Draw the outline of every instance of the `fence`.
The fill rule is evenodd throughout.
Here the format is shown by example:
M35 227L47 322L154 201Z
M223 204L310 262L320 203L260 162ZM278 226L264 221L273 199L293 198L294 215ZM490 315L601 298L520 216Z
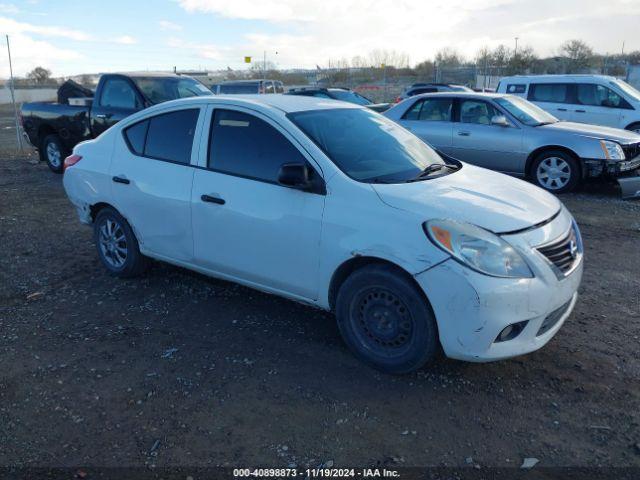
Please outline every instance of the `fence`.
M52 88L18 88L14 89L15 101L18 103L42 101L50 101L55 99L57 95L57 88ZM12 102L10 87L6 86L4 88L0 88L0 105L8 104Z

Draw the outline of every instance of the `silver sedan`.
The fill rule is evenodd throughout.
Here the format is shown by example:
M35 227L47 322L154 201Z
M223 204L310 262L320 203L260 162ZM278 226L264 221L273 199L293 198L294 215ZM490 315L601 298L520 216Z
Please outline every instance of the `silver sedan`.
M447 156L480 166L531 179L541 187L556 194L573 190L587 177L615 177L625 189L636 191L640 186L640 135L625 130L561 121L524 99L513 95L457 92L420 95L406 99L383 114L406 128Z

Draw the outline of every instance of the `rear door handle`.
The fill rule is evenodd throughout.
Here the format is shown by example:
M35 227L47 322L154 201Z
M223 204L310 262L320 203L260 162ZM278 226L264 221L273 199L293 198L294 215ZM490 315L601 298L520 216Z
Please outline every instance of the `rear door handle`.
M460 136L470 136L471 134L470 132L466 131L459 131L456 133Z
M114 183L128 184L126 185L130 184L130 180L126 178L118 176L114 176L112 179Z
M223 205L226 203L225 200L219 197L215 196L207 195L206 194L201 196L201 200L204 202L213 203L221 205Z
M575 110L576 113L586 113L586 111L584 110Z

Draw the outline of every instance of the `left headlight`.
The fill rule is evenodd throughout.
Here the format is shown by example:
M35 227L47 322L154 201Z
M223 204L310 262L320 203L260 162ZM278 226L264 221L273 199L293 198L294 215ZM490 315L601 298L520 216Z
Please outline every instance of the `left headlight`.
M493 233L471 224L444 219L427 221L424 225L424 229L431 241L438 247L452 255L454 259L474 270L490 276L509 278L532 278L533 274L523 257L509 244Z
M625 155L623 150L621 146L617 143L612 141L604 140L600 140L600 144L606 158L612 160L620 160L625 159Z

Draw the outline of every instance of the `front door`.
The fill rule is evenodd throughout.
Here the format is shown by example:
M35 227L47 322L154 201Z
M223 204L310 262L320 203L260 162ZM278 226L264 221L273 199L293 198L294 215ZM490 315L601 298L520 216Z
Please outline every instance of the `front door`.
M584 123L607 126L618 128L622 111L621 104L624 100L619 95L609 88L603 85L583 83L576 84L576 104L571 106L574 108L574 121Z
M94 136L96 137L119 121L136 112L143 108L143 101L135 89L130 79L119 76L105 78L101 91L100 98L95 98L91 111L91 129Z
M492 124L491 118L504 114L488 101L473 99L460 99L459 116L459 121L453 124L452 156L466 162L490 169L511 173L523 174L526 157L522 147L523 131L514 125L504 126Z
M128 127L123 133L125 141L117 141L110 169L112 181L112 192L116 208L124 215L134 230L142 250L170 260L189 262L193 261L193 247L191 217L191 191L195 168L190 165L192 156L196 157L193 147L201 108L187 108L157 115Z
M313 300L318 294L319 253L322 219L325 201L325 195L285 187L277 184L278 172L282 163L304 163L314 165L292 142L292 138L284 131L256 113L243 110L239 109L214 109L211 113L208 148L201 148L201 155L207 158L199 163L207 167L195 171L192 195L192 207L195 259L200 266L244 281Z

